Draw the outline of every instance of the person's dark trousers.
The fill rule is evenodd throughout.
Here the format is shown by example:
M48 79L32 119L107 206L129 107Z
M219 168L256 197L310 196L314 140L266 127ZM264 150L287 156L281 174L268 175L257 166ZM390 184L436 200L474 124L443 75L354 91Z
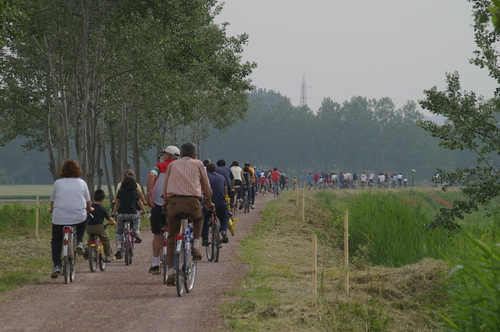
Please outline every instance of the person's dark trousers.
M52 224L52 236L51 241L52 259L54 266L62 264L61 258L62 244L64 235L62 231L65 225L58 225ZM86 230L87 224L87 219L81 223L76 225L76 238L77 242L82 242Z

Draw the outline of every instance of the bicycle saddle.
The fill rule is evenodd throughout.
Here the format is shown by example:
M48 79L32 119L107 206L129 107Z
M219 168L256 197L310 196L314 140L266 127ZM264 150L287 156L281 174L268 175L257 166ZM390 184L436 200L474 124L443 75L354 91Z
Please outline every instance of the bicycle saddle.
M191 214L186 213L182 212L184 213L180 213L176 214L176 217L180 219L188 219L190 215Z

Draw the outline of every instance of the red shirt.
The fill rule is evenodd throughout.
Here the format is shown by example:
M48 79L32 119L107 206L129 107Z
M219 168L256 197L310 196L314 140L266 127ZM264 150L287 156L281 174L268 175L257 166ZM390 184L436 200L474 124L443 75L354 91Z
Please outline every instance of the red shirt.
M280 174L278 171L273 171L271 174L271 178L272 182L279 182Z

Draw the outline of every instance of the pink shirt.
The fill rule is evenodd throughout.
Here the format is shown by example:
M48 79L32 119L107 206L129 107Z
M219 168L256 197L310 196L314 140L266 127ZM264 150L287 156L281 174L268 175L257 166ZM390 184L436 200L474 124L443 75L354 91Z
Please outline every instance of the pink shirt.
M183 157L172 162L168 167L165 174L163 189L163 193L164 197L169 197L174 195L202 197L202 189L205 193L205 196L211 197L211 190L206 171L205 171L203 163L199 160L188 157Z

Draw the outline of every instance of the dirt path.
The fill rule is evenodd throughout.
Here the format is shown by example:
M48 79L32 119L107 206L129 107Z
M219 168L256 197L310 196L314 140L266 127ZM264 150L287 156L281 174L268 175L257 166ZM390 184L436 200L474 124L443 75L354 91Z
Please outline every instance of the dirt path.
M236 261L234 253L238 251L238 241L251 230L251 226L260 220L259 212L263 209L267 201L273 199L272 195L260 196L256 200L255 209L249 214L238 213L237 231L234 237L229 235L230 242L221 249L219 263L208 262L203 249L203 258L198 264L198 274L193 292L178 298L175 287L164 286L162 276L147 273L151 263L151 245L152 235L147 228L142 231L143 243L136 245L133 264L127 267L122 259L108 264L106 271L90 273L87 261L80 258L78 264L74 283L66 285L63 278L51 279L48 270L46 283L26 286L20 289L0 294L0 331L95 331L100 329L118 331L225 331L224 320L217 307L229 298L228 291L238 278L244 276L247 266Z

